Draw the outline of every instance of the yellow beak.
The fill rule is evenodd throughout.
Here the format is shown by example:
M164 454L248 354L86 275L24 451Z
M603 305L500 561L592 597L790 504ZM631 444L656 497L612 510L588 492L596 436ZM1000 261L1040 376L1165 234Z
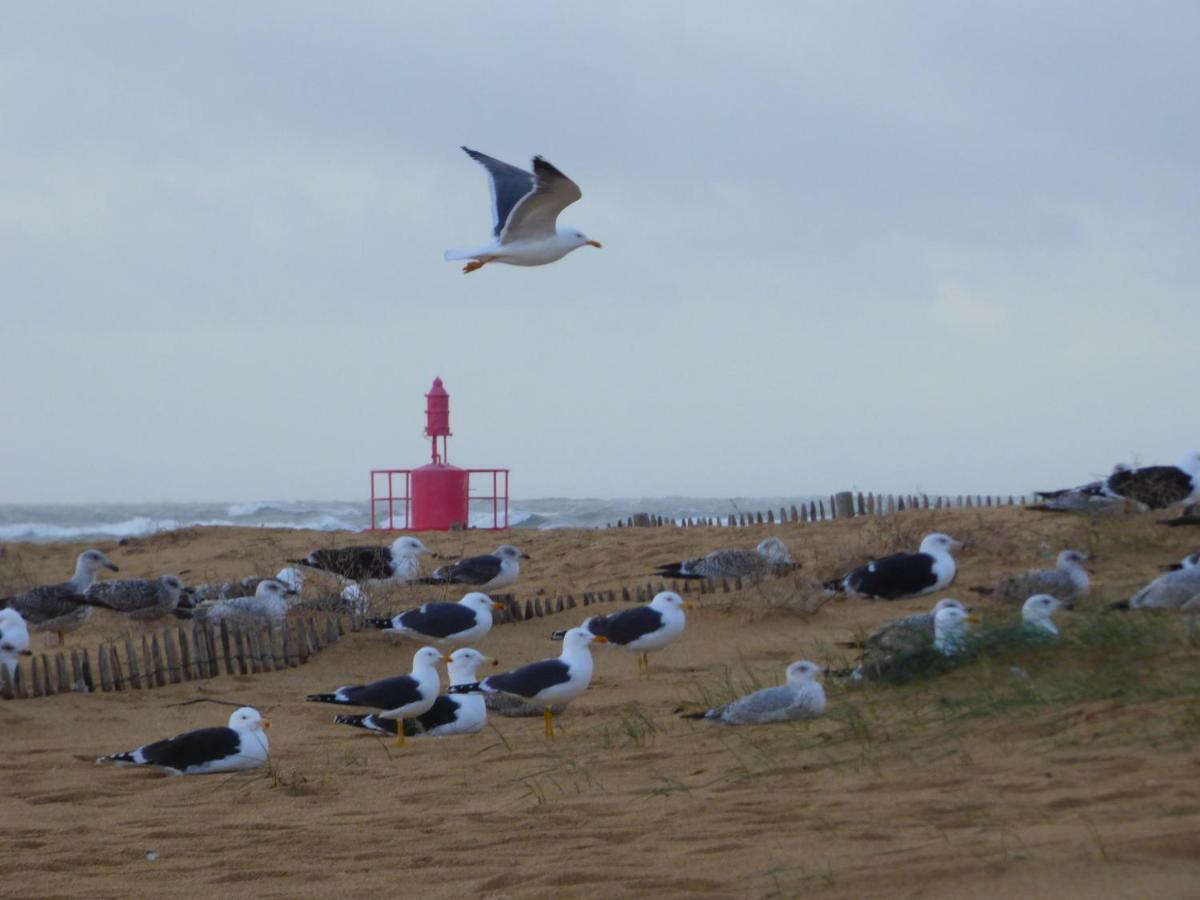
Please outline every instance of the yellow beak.
M594 247L598 249L602 248L602 244L598 241L594 240L588 240L586 243L589 245Z
M973 624L978 624L982 622L982 616L977 613L973 613L968 615L966 621L967 621Z
M269 720L264 719L262 722L262 727L265 729L269 729L270 725L270 724Z
M594 642L599 643L607 643L609 642L607 638L600 635L598 635L593 638Z

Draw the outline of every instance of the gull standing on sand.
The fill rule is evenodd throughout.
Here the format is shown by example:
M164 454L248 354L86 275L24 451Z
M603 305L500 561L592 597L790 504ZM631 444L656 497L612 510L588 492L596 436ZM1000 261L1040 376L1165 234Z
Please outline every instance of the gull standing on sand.
M998 600L1009 603L1022 602L1033 594L1050 594L1066 601L1072 601L1086 597L1090 587L1089 573L1083 564L1093 557L1080 551L1068 549L1059 553L1056 560L1056 568L1052 570L1035 570L1003 579L993 588L971 588L975 592L985 595L992 595Z
M720 549L700 557L658 566L656 574L668 578L697 579L728 577L750 577L767 573L783 574L793 568L793 560L787 548L779 538L773 537L760 542L754 551L738 548Z
M8 606L18 611L33 629L56 633L61 644L64 633L81 627L91 616L93 608L84 602L84 593L94 584L99 569L106 568L115 572L119 570L102 551L90 549L78 555L74 575L68 582L37 587L20 595L0 601L0 606Z
M679 593L664 591L656 595L648 605L634 607L605 616L592 616L579 627L606 638L609 644L638 654L638 673L649 674L648 653L665 647L681 636L686 624L685 609L687 605ZM552 639L562 639L567 632L553 632Z
M822 715L826 706L826 697L821 680L824 670L814 662L797 660L786 668L786 685L757 691L727 704L699 712L683 714L683 718L709 720L728 725L743 725L766 724L815 718Z
M97 764L114 763L119 766L152 766L172 775L186 775L231 772L253 769L267 761L269 749L266 732L270 724L252 707L241 707L230 716L228 727L212 727L200 729L142 746L134 750L97 758Z
M19 655L31 655L29 650L30 638L26 623L18 611L12 609L0 609L0 668L4 668L11 678L15 678Z
M369 546L355 546L333 549L319 549L312 552L304 559L289 560L290 563L323 570L356 582L379 580L411 582L420 576L420 556L436 554L415 537L406 536L396 539L389 547Z
M509 585L518 579L520 572L520 560L531 558L512 545L505 544L498 547L494 553L461 559L451 565L443 566L435 570L430 577L420 580L425 584L461 583L473 586L482 591L486 591Z
M826 583L826 590L842 591L875 599L892 600L913 598L945 589L953 582L956 574L956 562L951 552L962 548L963 544L942 533L931 533L923 539L918 552L898 553L874 560Z
M476 683L451 687L451 694L479 692L508 694L541 706L543 710L546 738L554 738L553 707L565 705L585 692L592 678L593 662L589 647L592 642L606 643L607 639L582 628L572 628L564 634L562 654L557 658L545 659L506 673L491 676Z
M486 725L487 709L484 696L477 693L453 695L440 694L428 711L415 718L404 721L404 734L409 737L435 737L478 733ZM475 683L479 666L489 662L494 666L498 662L471 648L460 648L450 655L447 666L450 686ZM383 718L376 714L360 715L338 715L334 722L365 729L378 734L397 736L398 724L396 720Z
M425 604L417 608L405 611L389 618L373 619L368 623L388 633L399 634L416 640L455 644L473 643L484 636L491 630L493 623L492 611L504 608L503 604L495 602L483 592L467 593L458 603L441 602Z
M344 705L372 707L383 710L378 716L384 719L402 720L418 718L432 707L440 691L440 678L437 666L443 659L442 653L431 647L423 647L414 654L412 670L410 674L383 679L363 685L342 686L331 693L308 695L306 701ZM402 725L396 731L398 746L404 743L405 731Z
M602 244L589 238L577 228L556 225L557 216L568 206L582 197L579 186L539 155L533 158L531 173L463 146L463 150L487 170L493 205L493 241L487 246L467 251L445 251L445 260L469 260L463 268L463 273L471 273L492 262L521 266L538 266L555 262L574 250L586 245L600 248Z

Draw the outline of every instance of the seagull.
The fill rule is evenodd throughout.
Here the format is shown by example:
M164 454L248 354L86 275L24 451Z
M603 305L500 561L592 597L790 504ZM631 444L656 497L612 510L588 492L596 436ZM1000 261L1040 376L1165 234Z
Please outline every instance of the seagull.
M769 572L781 574L793 568L793 560L787 548L779 538L773 537L760 542L754 551L736 548L716 550L701 557L658 566L657 574L663 577L689 579L754 576Z
M665 591L657 594L648 605L633 607L610 615L589 617L581 626L593 634L605 637L611 645L637 653L639 673L649 674L648 653L662 648L675 641L684 632L686 603L678 593ZM552 639L563 639L566 631L552 633Z
M1112 605L1110 609L1134 610L1139 609L1177 609L1187 611L1200 611L1200 553L1192 553L1183 559L1179 566L1152 581L1129 599Z
M319 549L312 552L305 558L288 562L330 572L353 581L386 580L401 582L411 582L420 576L420 557L424 555L437 555L416 537L406 536L396 539L389 547L367 546L353 546L335 549Z
M950 607L939 610L934 617L934 637L933 646L935 650L945 656L953 656L965 651L968 634L968 624L976 618L961 608Z
M1060 609L1073 609L1073 604L1050 594L1043 593L1034 595L1028 598L1022 606L1022 623L1027 632L1058 638L1059 632L1052 619L1052 614Z
M957 566L951 552L962 548L963 544L942 533L933 533L925 536L917 553L898 553L875 560L825 584L826 590L847 592L876 599L891 600L912 598L943 590L954 581Z
M488 677L476 683L450 687L450 694L482 692L508 694L542 706L546 738L554 738L553 707L566 704L583 694L589 685L593 670L593 662L589 649L590 642L606 643L607 639L578 626L567 631L563 639L563 650L560 657L542 660L508 672Z
M1200 503L1192 503L1183 508L1177 516L1171 519L1159 520L1159 523L1172 527L1200 525Z
M1086 597L1090 588L1089 574L1083 563L1092 560L1091 556L1080 551L1068 549L1059 553L1056 559L1056 568L1052 570L1035 570L1002 579L995 588L975 587L973 591L986 595L994 595L996 599L1009 603L1016 603L1035 594L1050 594L1069 602Z
M944 609L953 608L969 612L962 602L954 598L943 598L928 612L912 614L879 626L860 642L851 642L842 646L861 647L864 651L856 667L850 674L853 679L879 678L897 657L917 652L931 645L935 636L935 616Z
M36 587L22 594L0 602L0 606L8 606L18 611L33 629L57 633L61 644L65 632L75 630L90 618L93 609L84 602L84 593L93 585L98 570L105 568L115 572L119 570L102 551L89 549L78 555L74 577L63 583Z
M315 694L306 697L306 701L344 705L373 707L385 711L377 714L380 718L398 720L414 719L429 711L438 696L440 681L437 665L444 657L433 647L424 647L415 652L411 674L387 678L364 685L343 686L331 693ZM397 745L404 745L405 728L397 727Z
M369 624L390 633L398 634L415 639L442 643L461 644L472 643L486 635L491 630L493 623L492 609L504 609L503 604L493 601L484 593L470 592L456 603L443 602L427 603L417 608L405 611L389 618L371 620Z
M1117 466L1111 475L1101 483L1093 482L1079 487L1053 491L1038 492L1039 496L1054 500L1074 494L1093 495L1100 494L1133 501L1151 509L1161 509L1200 498L1200 451L1192 451L1183 456L1176 466L1159 465L1136 468Z
M424 584L462 583L476 587L482 591L493 590L515 582L520 575L520 560L531 558L512 545L503 544L492 554L464 558L450 565L437 568L430 577L420 580Z
M85 591L84 596L87 603L127 614L130 619L143 622L164 618L175 610L185 589L180 579L173 575L164 575L157 579L121 580L98 582Z
M404 721L405 736L437 737L462 734L472 734L481 731L486 723L487 708L483 694L439 695L429 710L416 718ZM494 666L498 662L471 648L460 648L450 655L447 666L450 686L476 682L478 668L487 662ZM383 718L375 714L360 715L337 715L335 722L390 736L397 735L398 725L396 720Z
M145 745L134 750L101 757L96 760L97 764L114 763L119 766L154 766L173 776L241 771L256 768L268 760L268 740L265 731L270 725L253 707L241 707L230 716L228 727L203 728Z
M269 578L258 576L249 576L237 581L226 581L214 582L198 585L188 590L194 604L208 600L214 600L254 596L259 584ZM292 566L285 566L272 578L298 593L302 590L305 580L304 573Z
M555 262L574 250L586 245L598 248L603 246L574 227L556 227L557 216L568 206L582 197L579 186L539 155L533 158L533 174L463 146L463 150L488 171L493 204L493 242L485 247L467 251L445 251L445 260L469 260L463 268L464 273L474 272L491 261L520 266L537 266Z
M786 670L786 685L757 691L727 704L699 712L683 714L683 718L709 720L728 725L742 725L765 724L816 718L823 714L826 704L825 692L821 681L824 669L809 660L790 663Z
M15 679L19 655L31 655L29 648L30 640L27 626L21 614L14 609L0 609L0 667L6 669L11 680Z
M226 619L242 625L265 621L276 627L284 622L292 603L289 599L297 593L275 579L266 579L259 583L253 597L236 597L213 601L205 601L192 610L191 617L198 619L216 622Z

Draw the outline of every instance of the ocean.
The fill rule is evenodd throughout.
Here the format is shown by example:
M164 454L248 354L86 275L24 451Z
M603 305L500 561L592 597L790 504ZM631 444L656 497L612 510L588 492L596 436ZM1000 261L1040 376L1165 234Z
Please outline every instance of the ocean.
M195 526L227 526L362 531L371 527L368 501L262 501L256 502L187 503L4 504L0 504L0 541L69 541L89 539L118 539ZM598 528L643 512L675 520L777 510L817 499L811 496L728 498L677 497L605 499L546 498L509 501L509 526L515 528ZM473 506L470 524L474 527L491 527L491 501Z

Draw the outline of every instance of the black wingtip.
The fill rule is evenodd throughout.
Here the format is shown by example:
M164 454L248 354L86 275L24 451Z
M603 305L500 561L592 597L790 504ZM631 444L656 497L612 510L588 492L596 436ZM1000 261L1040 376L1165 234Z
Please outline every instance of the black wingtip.
M566 179L566 175L540 155L536 155L533 159L533 171L535 175L550 175L560 177Z
M707 716L707 711L686 713L677 711L677 713L682 719L699 720L703 719Z
M334 694L330 693L324 694L315 694L306 696L306 701L311 702L340 704L346 703Z
M389 630L393 629L392 619L387 618L377 618L367 620L366 624L371 627L382 630Z
M1130 601L1128 600L1123 600L1111 604L1104 608L1108 611L1114 611L1127 612L1131 610Z
M836 578L823 583L823 589L829 591L844 592L845 586L842 578Z
M482 692L481 683L478 682L459 685L453 685L448 688L448 693L453 694L476 693Z

